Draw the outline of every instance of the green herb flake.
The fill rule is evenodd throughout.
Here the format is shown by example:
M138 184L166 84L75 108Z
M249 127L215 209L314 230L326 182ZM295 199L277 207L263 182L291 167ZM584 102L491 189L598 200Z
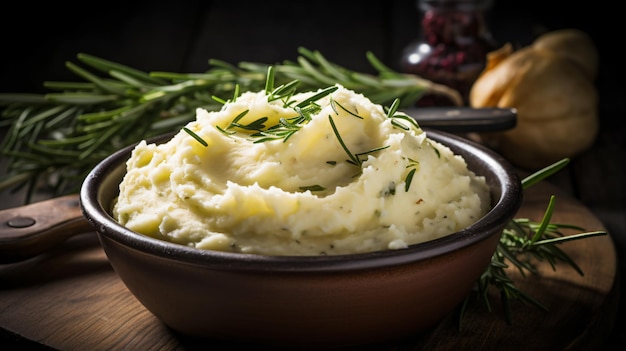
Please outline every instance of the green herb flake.
M186 127L183 127L183 130L188 134L191 136L202 145L206 147L208 146L208 143L194 132Z

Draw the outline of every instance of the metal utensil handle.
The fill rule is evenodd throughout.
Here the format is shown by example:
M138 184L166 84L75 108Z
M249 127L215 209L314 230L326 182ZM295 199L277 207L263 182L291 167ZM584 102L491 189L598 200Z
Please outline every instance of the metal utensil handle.
M0 264L18 262L38 255L66 240L71 236L95 230L83 216L80 207L78 194L59 197L30 204L23 206L0 211Z
M460 107L421 107L417 108L408 108L400 110L416 120L420 126L450 132L486 132L501 131L511 129L515 127L517 122L517 110L513 108L482 108Z

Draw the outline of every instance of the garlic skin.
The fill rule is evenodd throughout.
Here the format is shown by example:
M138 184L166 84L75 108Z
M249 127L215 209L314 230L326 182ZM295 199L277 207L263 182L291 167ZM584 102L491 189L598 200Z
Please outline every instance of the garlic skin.
M586 33L576 29L562 29L545 33L534 41L532 45L535 50L546 50L551 51L561 56L566 57L579 64L581 68L585 71L589 79L594 80L596 79L598 68L598 53L591 38Z
M496 149L516 166L533 170L547 166L564 158L574 157L590 147L595 140L599 130L598 111L598 94L594 83L598 64L597 51L589 37L583 32L571 28L547 33L537 38L533 44L515 51L509 43L490 53L487 66L473 86L470 93L470 106L475 107L492 107L513 108L517 110L517 126L510 130L481 135L484 142Z

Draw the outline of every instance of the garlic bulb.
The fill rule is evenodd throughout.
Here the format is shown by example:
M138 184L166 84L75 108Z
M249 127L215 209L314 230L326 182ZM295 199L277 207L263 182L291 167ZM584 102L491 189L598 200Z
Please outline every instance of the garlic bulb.
M598 95L594 80L597 74L598 56L596 48L588 35L576 29L564 29L547 33L537 38L531 45L515 51L510 44L488 54L488 64L472 87L470 94L470 106L475 107L492 107L515 108L518 114L517 125L511 130L481 135L485 143L496 149L514 164L523 168L535 169L547 166L563 158L575 156L588 148L594 142L598 132Z

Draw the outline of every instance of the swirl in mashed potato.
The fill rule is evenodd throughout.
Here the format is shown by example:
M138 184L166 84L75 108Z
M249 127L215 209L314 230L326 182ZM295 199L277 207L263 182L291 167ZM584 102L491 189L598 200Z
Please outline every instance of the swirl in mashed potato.
M428 138L426 133L408 118L396 118L364 96L338 85L332 93L306 101L318 92L297 93L286 99L273 99L265 91L247 92L225 103L221 111L196 110L196 120L189 123L168 142L156 145L141 141L132 152L113 212L117 220L129 229L152 237L202 249L270 255L334 255L403 248L450 234L472 224L490 209L489 191L484 178L469 171L463 158L446 147Z

